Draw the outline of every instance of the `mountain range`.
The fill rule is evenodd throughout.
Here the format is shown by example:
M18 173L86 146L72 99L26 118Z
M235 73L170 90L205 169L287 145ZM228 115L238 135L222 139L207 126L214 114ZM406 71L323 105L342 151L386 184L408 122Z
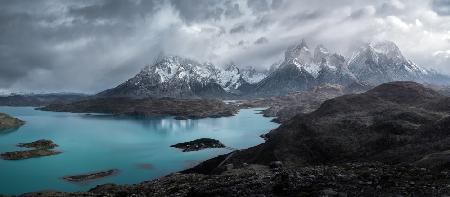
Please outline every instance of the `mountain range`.
M190 59L177 56L160 57L152 64L145 67L135 76L114 88L100 92L96 96L105 97L150 97L197 98L226 98L249 97L263 97L284 95L290 92L308 90L323 84L337 84L345 86L373 86L392 81L414 81L422 83L439 84L446 84L450 83L450 77L440 74L435 71L424 68L405 58L395 43L388 41L365 43L355 50L351 57L347 58L339 54L331 52L322 45L317 45L313 51L303 39L300 44L288 48L285 52L284 59L269 70L259 71L252 67L242 68L234 64L230 64L223 67L217 66L210 63L200 63Z

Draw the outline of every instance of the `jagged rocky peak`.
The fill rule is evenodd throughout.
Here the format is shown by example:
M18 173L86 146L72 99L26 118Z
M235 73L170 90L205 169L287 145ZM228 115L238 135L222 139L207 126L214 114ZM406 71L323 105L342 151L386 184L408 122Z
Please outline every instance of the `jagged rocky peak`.
M285 53L285 62L289 63L306 65L312 63L312 56L309 48L305 40L302 40L300 44L293 46L289 47Z
M329 57L330 55L330 53L328 49L326 48L321 44L319 45L317 45L314 51L314 62L318 63L322 63L323 59L325 59Z
M297 67L300 71L305 72L311 75L315 78L318 76L320 69L320 65L315 62L310 50L305 40L302 40L300 44L290 47L286 50L285 55L285 59L284 61L279 68L285 68L286 66L293 65L297 66Z
M349 61L349 64L354 63L362 63L359 61L370 61L376 63L380 63L384 59L388 59L394 63L399 64L409 62L403 55L399 48L394 42L390 41L373 41L369 43L365 43L356 50L353 54Z

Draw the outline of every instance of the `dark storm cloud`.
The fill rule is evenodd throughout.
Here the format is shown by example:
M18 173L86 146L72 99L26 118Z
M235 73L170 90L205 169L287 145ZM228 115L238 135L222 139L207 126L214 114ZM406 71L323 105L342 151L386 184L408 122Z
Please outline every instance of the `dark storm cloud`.
M231 18L239 17L242 14L240 10L239 4L233 2L229 0L225 1L221 0L175 0L171 2L179 11L182 18L189 22L201 21L203 20L212 19L219 20L223 16Z
M280 8L283 2L283 0L272 0L271 8L273 9L277 9Z
M135 17L143 16L152 11L153 11L155 4L161 3L163 0L157 1L144 1L122 0L105 0L103 1L93 1L93 4L88 5L81 7L75 7L69 8L69 14L76 16L81 16L88 20L96 20L100 19L109 20L117 19L124 20L131 20Z
M246 27L243 25L239 25L235 27L234 27L231 29L230 29L229 33L232 34L245 32L246 31Z
M372 15L376 12L375 8L371 7L364 7L366 8L362 8L357 10L352 13L351 13L350 17L354 19L358 19L363 17L367 17Z
M450 15L450 0L432 0L432 7L434 11L440 15Z
M269 5L267 1L265 0L247 0L247 6L253 10L253 12L257 12L255 13L267 11L269 10ZM276 4L275 6L277 6Z
M264 44L269 42L267 38L265 37L261 37L257 39L254 43L255 44Z
M51 67L52 61L48 54L48 49L42 46L46 43L41 40L49 38L49 34L35 26L38 21L50 22L55 19L51 17L31 15L31 13L21 12L18 10L12 10L16 6L12 6L10 1L6 1L5 7L0 7L0 65L0 85L4 87L9 85L25 75L29 72L36 69L47 69Z

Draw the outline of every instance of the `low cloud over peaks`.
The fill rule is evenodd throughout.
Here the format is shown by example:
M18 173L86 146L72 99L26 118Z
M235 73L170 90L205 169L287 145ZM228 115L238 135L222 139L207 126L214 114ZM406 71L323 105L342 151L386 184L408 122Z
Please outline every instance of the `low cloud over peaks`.
M0 2L0 89L11 91L31 90L50 91L70 91L93 92L112 87L132 76L145 65L151 63L160 53L184 56L202 61L223 65L230 61L242 66L267 67L278 61L287 47L298 42L304 37L312 45L323 44L332 51L347 55L351 54L351 48L357 43L375 40L391 40L397 43L406 56L421 65L450 73L450 58L446 54L450 49L450 0L383 0L375 1L363 0L359 1L349 0L338 1L332 0L313 1L299 0L207 0L119 0L63 1L56 0L42 1L6 0Z

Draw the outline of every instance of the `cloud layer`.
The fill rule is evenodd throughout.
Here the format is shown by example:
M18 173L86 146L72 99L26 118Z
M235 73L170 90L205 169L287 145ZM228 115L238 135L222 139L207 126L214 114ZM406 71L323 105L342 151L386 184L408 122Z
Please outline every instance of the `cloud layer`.
M333 51L349 56L352 49L362 42L374 40L391 40L397 43L407 57L423 66L450 73L450 0L426 0L344 0L340 1L330 0L313 1L301 0L146 0L124 0L70 1L50 0L46 1L4 0L0 2L0 90L4 89L12 91L75 91L92 93L118 84L136 73L143 66L151 63L159 54L179 55L223 65L232 62L244 66L267 67L281 58L284 49L304 38L313 46L317 44L323 44Z

